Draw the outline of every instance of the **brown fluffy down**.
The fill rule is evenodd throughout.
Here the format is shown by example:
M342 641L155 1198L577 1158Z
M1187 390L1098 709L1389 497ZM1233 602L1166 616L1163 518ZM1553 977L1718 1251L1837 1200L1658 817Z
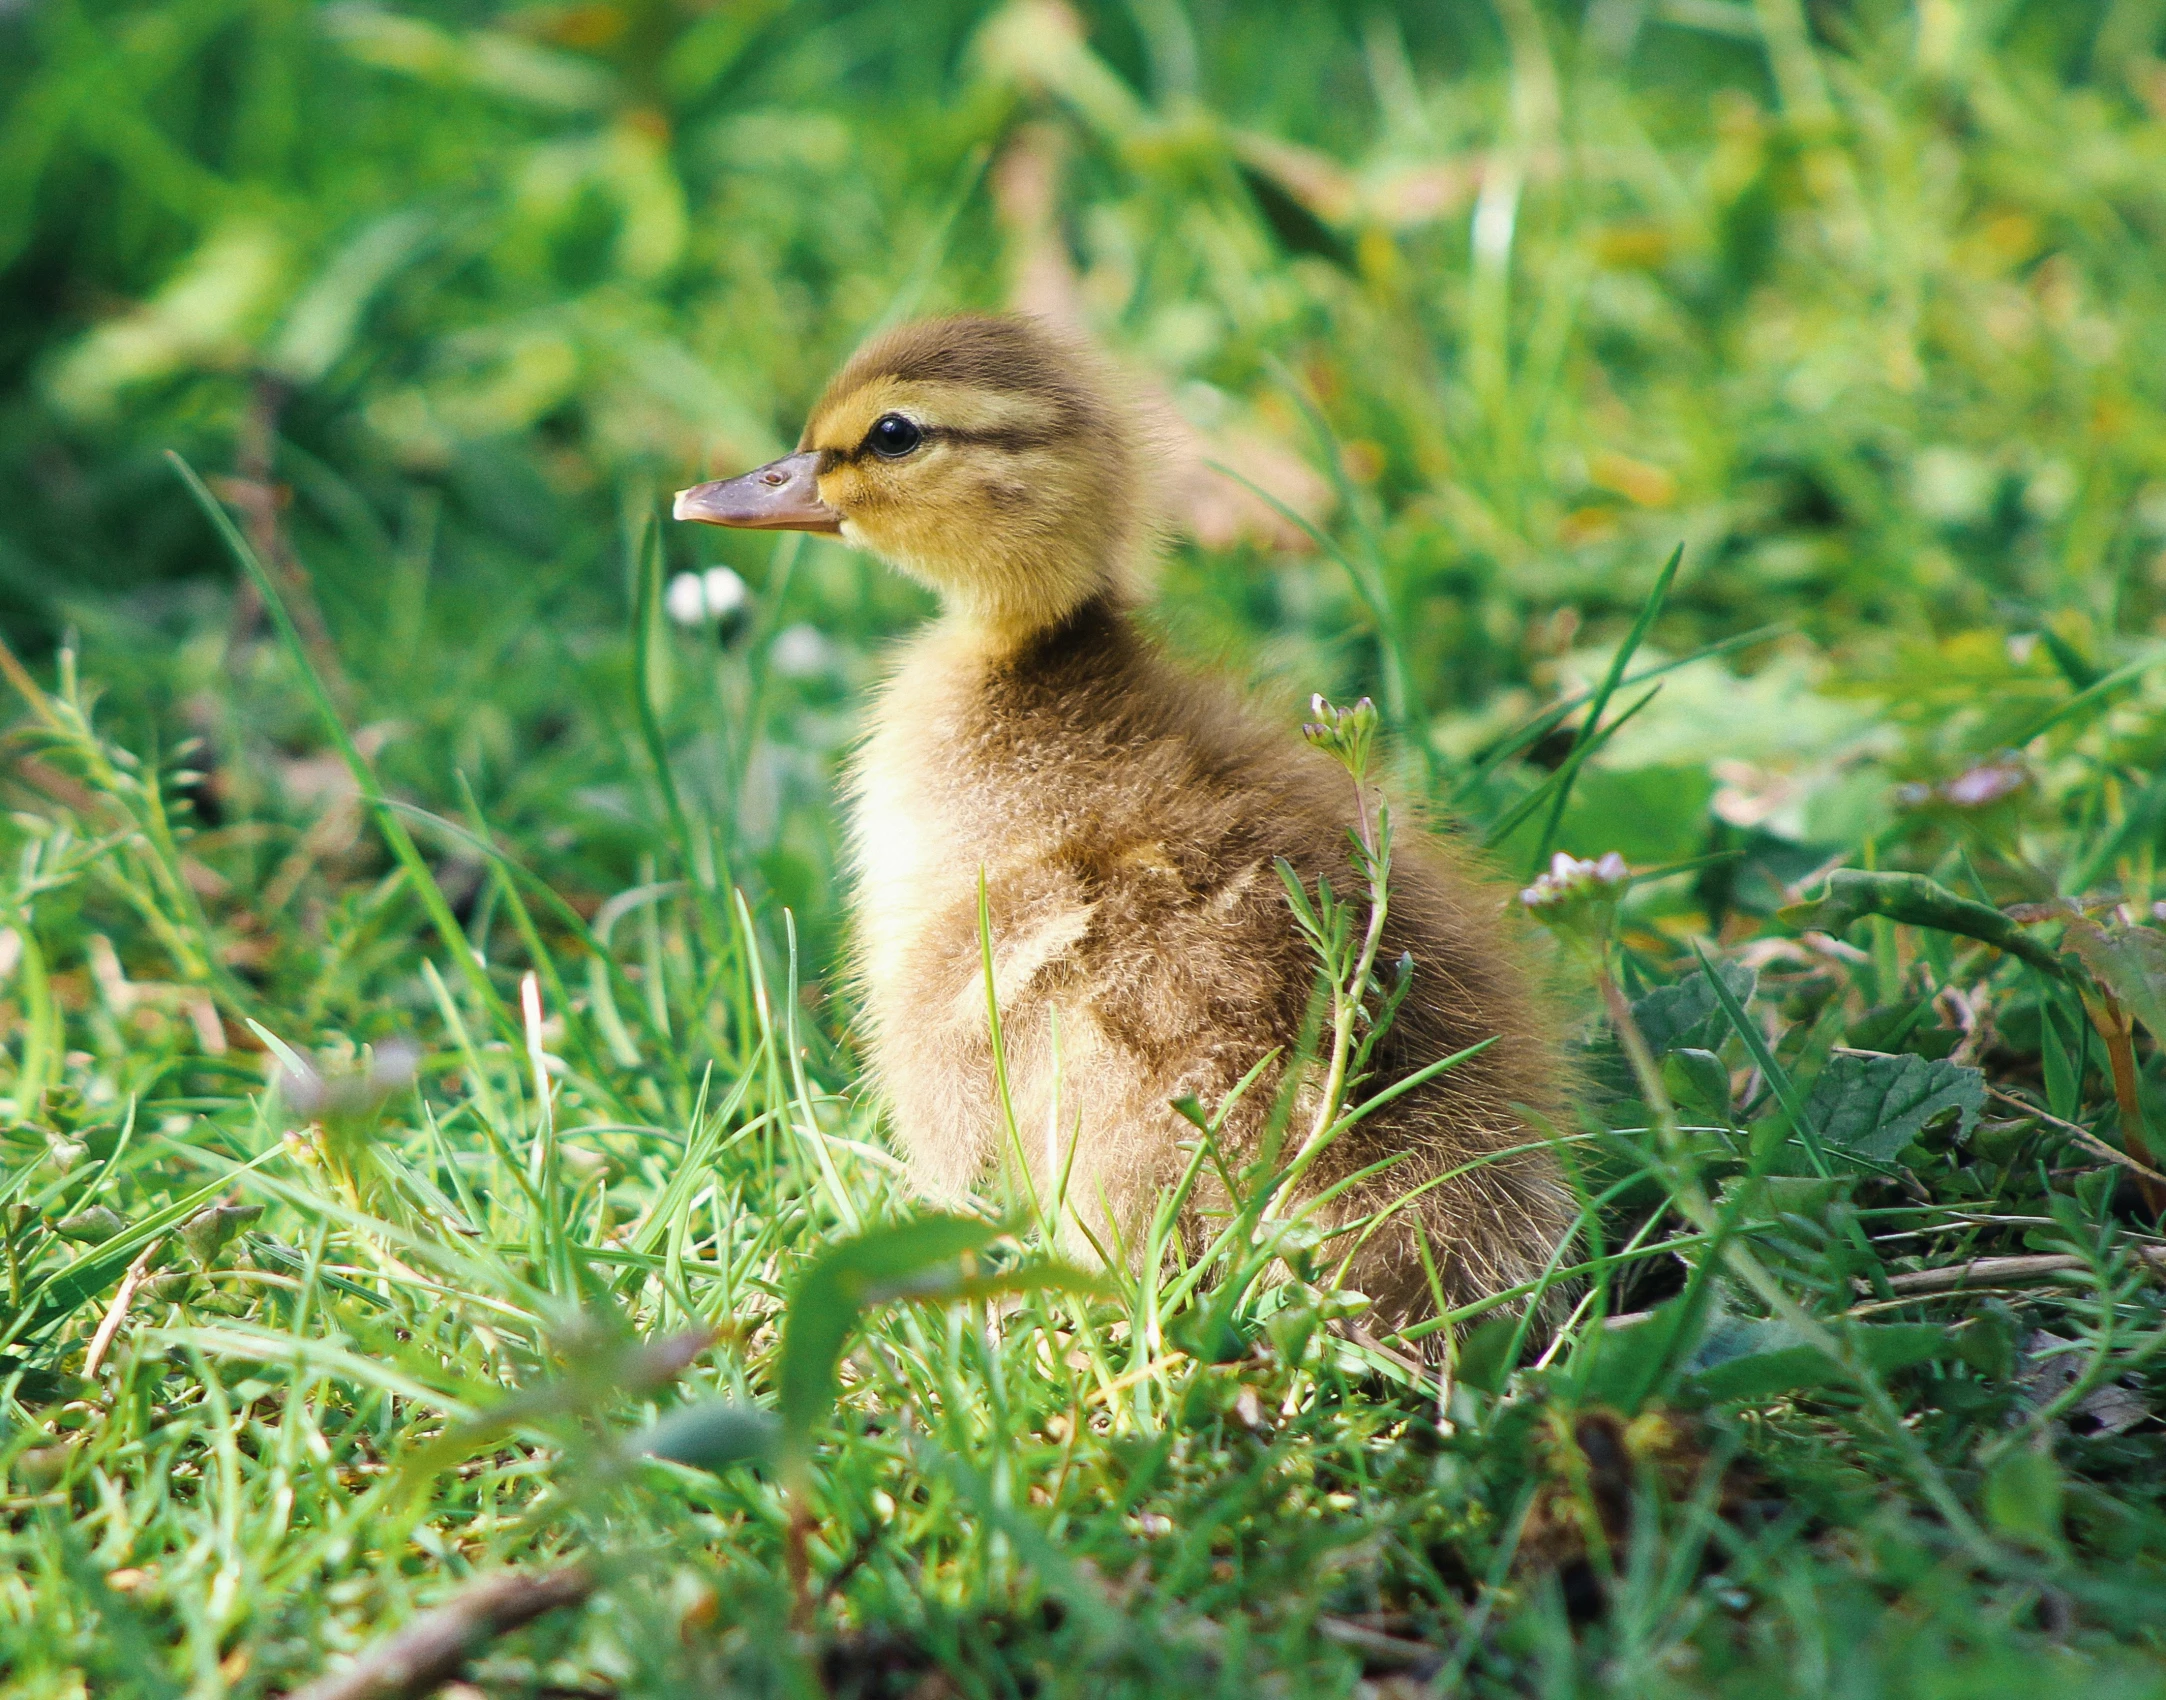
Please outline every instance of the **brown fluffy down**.
M993 1067L976 888L981 865L1015 1117L1036 1196L1063 1200L1102 1246L1132 1248L1163 1190L1178 1181L1194 1131L1169 1105L1187 1093L1211 1107L1270 1049L1292 1050L1317 978L1316 958L1296 928L1273 859L1286 857L1313 894L1320 875L1347 892L1354 788L1336 763L1255 723L1225 690L1182 675L1103 599L1004 654L936 636L912 655L889 688L857 769L864 978L874 1063L912 1167L934 1193L958 1193L1001 1159L1007 1139ZM1489 1049L1378 1111L1341 1138L1311 1175L1311 1194L1397 1152L1408 1156L1331 1205L1327 1220L1348 1222L1450 1173L1367 1241L1348 1276L1387 1327L1413 1322L1434 1309L1415 1236L1426 1231L1450 1303L1463 1303L1537 1276L1568 1228L1570 1203L1523 1110L1553 1115L1563 1077L1541 1004L1507 940L1497 894L1418 827L1398 834L1382 962L1413 956L1413 986L1377 1056L1372 1092L1429 1062L1494 1037ZM1232 1170L1254 1153L1275 1081L1266 1077L1229 1121L1224 1144ZM895 827L900 803L925 837L906 856L924 887L909 896L878 876L914 833ZM1208 1234L1224 1191L1206 1183L1182 1225L1191 1245Z

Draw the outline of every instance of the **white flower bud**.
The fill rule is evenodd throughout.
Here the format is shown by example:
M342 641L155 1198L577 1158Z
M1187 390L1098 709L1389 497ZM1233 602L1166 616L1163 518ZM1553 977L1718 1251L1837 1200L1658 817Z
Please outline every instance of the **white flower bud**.
M701 577L706 614L712 618L723 618L739 610L749 599L748 587L740 575L725 565L707 568Z
M673 575L665 588L664 609L669 619L680 626L691 627L703 623L707 616L707 597L701 575L689 571Z
M834 661L831 645L817 627L800 622L787 628L776 636L770 654L770 662L775 672L787 678L808 678L830 671Z

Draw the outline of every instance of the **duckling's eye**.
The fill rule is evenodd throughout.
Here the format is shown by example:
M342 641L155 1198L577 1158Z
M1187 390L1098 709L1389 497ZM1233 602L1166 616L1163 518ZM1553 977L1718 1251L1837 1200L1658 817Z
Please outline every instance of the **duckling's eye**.
M923 432L916 423L903 415L891 413L879 418L870 429L866 440L875 453L885 458L899 458L908 454L918 447L923 439Z

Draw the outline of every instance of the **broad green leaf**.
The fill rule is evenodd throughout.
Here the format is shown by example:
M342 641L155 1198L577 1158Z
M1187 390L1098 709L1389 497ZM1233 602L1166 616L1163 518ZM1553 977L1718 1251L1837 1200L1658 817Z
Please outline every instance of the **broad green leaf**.
M1967 1133L1977 1118L1985 1099L1985 1076L1977 1069L1911 1055L1862 1055L1839 1053L1830 1058L1808 1096L1807 1109L1827 1148L1875 1163L1889 1163L1930 1121L1952 1109L1959 1115L1961 1132Z
M1652 1053L1658 1058L1675 1049L1686 1048L1713 1051L1729 1033L1729 1026L1706 972L1696 972L1674 985L1657 988L1634 1002L1631 1011ZM1739 1004L1746 1004L1755 993L1757 978L1753 969L1726 961L1716 970Z
M2160 1044L2166 1044L2166 933L2147 926L2103 925L2086 917L2071 915L2064 942Z
M1828 1177L1769 1174L1752 1183L1758 1187L1768 1209L1779 1214L1793 1215L1824 1222L1830 1205L1840 1197L1847 1197L1854 1183L1854 1176Z
M900 1224L877 1227L828 1248L802 1274L788 1304L779 1368L779 1409L785 1447L801 1452L813 1426L835 1402L838 1362L846 1340L877 1287L892 1293L896 1282L912 1276L926 1277L963 1254L983 1247L1003 1231L994 1223L945 1215L931 1215Z
M1690 1362L1692 1388L1711 1401L1764 1399L1791 1392L1847 1380L1845 1369L1787 1321L1725 1318L1710 1329ZM1837 1332L1870 1371L1883 1376L1956 1351L1955 1332L1934 1324L1837 1325Z
M786 1460L801 1468L813 1427L835 1404L841 1352L865 1308L900 1300L923 1302L959 1301L1033 1289L1095 1290L1099 1283L1077 1270L1051 1263L988 1275L964 1275L956 1261L1005 1233L997 1223L948 1215L929 1215L902 1223L876 1227L833 1245L816 1258L799 1281L787 1309L778 1369L780 1442Z
M775 1415L759 1407L732 1400L712 1400L681 1409L659 1419L639 1439L636 1449L645 1454L713 1472L743 1463L763 1461L773 1455L780 1431Z
M2062 1538L2063 1483L2059 1467L2049 1451L2024 1448L2009 1453L1995 1464L1985 1480L1984 1507L1989 1521L2001 1532L2038 1546L2057 1546Z
M1690 858L1705 848L1709 805L1717 787L1704 766L1678 763L1619 769L1589 767L1580 774L1555 842L1584 856L1615 849L1637 870Z
M1501 1390L1513 1367L1509 1356L1514 1341L1522 1336L1518 1319L1500 1316L1486 1320L1473 1329L1459 1348L1454 1367L1456 1379L1492 1394Z
M1708 1049L1687 1046L1673 1049L1662 1063L1663 1078L1674 1099L1686 1104L1699 1106L1722 1116L1729 1115L1731 1102L1729 1074L1718 1056Z
M1618 1320L1585 1334L1575 1348L1569 1365L1578 1404L1606 1406L1627 1413L1635 1413L1677 1370L1681 1359L1693 1356L1694 1337L1704 1333L1705 1306L1679 1298L1668 1301L1643 1316Z

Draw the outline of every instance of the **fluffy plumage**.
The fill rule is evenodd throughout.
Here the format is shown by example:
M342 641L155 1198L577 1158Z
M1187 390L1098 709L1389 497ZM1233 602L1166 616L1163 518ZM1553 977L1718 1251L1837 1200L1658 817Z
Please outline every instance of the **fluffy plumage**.
M904 328L858 353L815 408L792 466L804 469L796 519L868 548L940 590L947 613L909 642L876 702L851 778L856 956L874 1067L914 1173L930 1193L959 1194L1008 1157L990 1039L978 910L982 877L1021 1158L1042 1201L1061 1191L1070 1240L1122 1253L1184 1166L1189 1127L1168 1106L1187 1093L1213 1105L1274 1046L1291 1052L1317 976L1313 954L1295 929L1273 859L1347 891L1354 790L1341 768L1251 713L1228 689L1169 664L1132 619L1133 565L1150 540L1150 440L1106 369L1033 321L965 317ZM1482 1054L1398 1099L1344 1136L1311 1175L1312 1194L1394 1153L1404 1160L1330 1204L1327 1218L1343 1223L1433 1182L1363 1246L1349 1279L1395 1324L1432 1309L1415 1237L1426 1231L1453 1303L1536 1275L1568 1229L1569 1201L1526 1113L1553 1114L1564 1083L1548 1016L1502 920L1500 894L1440 840L1401 825L1383 959L1411 954L1414 985L1377 1057L1372 1090L1442 1055L1494 1038ZM1270 1095L1268 1080L1228 1122L1230 1168L1254 1150ZM689 518L727 514L762 471L679 497ZM875 427L900 414L918 437L907 454L880 453ZM1203 1188L1186 1229L1201 1237L1222 1198Z

